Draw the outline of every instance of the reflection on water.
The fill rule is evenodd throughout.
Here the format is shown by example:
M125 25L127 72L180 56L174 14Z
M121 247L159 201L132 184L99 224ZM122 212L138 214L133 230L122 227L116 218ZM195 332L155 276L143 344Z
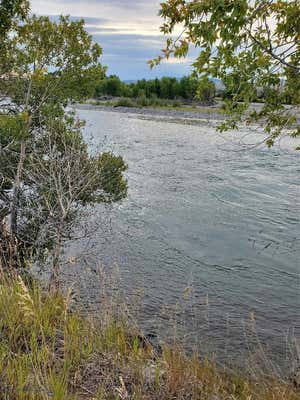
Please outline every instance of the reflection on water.
M127 200L115 208L111 215L110 229L99 233L94 240L98 256L107 266L117 262L120 267L125 292L129 293L137 288L144 288L139 322L147 329L156 332L164 322L164 318L173 312L180 322L177 329L185 335L187 342L201 340L223 351L225 341L228 349L237 351L245 345L244 328L249 323L249 315L255 316L256 325L262 342L268 342L272 348L283 354L285 336L290 333L300 334L300 306L299 251L300 247L299 200L299 154L286 148L243 150L238 144L238 135L218 135L213 127L205 126L190 126L138 119L122 114L82 110L79 115L87 120L87 132L93 134L93 143L123 156L128 164L129 195ZM79 274L86 298L92 303L97 301L95 278L82 270ZM259 139L253 133L249 143ZM93 212L94 218L101 218L100 213Z

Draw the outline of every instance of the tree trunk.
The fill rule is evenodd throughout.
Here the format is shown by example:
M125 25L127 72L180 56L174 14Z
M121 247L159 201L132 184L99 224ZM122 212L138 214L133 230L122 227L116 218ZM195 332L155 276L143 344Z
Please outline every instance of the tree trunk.
M21 180L26 154L26 142L22 140L20 147L20 156L17 171L13 188L12 200L11 204L10 227L9 226L10 234L13 241L17 231L17 226L18 220L17 222L18 214L18 206L20 190Z

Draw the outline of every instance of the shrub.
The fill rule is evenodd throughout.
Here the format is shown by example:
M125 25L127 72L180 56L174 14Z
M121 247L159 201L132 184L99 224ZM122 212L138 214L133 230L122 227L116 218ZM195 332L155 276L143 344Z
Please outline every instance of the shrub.
M117 100L117 101L112 103L114 107L135 107L136 105L133 100L132 100L129 98L123 98L123 97Z

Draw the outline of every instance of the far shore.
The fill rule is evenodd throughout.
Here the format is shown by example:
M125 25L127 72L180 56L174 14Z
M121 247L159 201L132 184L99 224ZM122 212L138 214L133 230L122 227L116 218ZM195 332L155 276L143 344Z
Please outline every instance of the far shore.
M102 105L89 104L76 104L75 108L82 110L102 111L136 115L144 119L153 119L166 121L176 123L180 123L190 125L201 125L205 123L217 121L222 121L226 118L219 106L180 107L176 108L162 107L130 107Z
M184 105L177 107L169 107L165 106L151 107L153 106L139 107L113 106L106 103L100 104L94 104L91 102L75 104L75 108L81 110L101 111L127 114L132 117L136 116L140 119L149 120L153 120L179 124L200 126L210 124L208 125L217 126L222 121L227 120L227 115L223 113L222 104L219 100L218 102L211 106L199 106L201 105L193 106ZM262 103L251 103L251 109L259 111L262 107ZM300 113L296 113L297 123L300 123ZM286 106L286 109L289 110L290 106Z

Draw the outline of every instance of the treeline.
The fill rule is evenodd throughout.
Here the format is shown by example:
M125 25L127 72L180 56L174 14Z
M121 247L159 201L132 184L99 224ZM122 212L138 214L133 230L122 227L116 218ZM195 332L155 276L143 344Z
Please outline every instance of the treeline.
M241 81L241 77L233 73L227 75L225 80L217 88L214 82L207 77L198 78L193 76L185 76L180 79L169 77L165 77L158 79L148 80L144 79L129 83L121 81L119 77L115 75L107 76L99 82L96 88L94 96L97 100L106 96L123 98L128 99L139 99L141 102L161 100L184 100L188 101L197 100L206 103L213 103L216 96L224 100L238 100L245 89ZM276 91L281 93L282 101L285 104L292 104L292 99L290 93L293 89L283 81L280 84L264 88L259 85L249 94L249 102L268 102L275 96ZM294 92L299 94L299 84L295 78Z
M133 98L140 98L144 97L148 99L167 99L171 100L180 99L191 100L198 98L199 100L208 101L212 100L215 96L216 88L214 83L208 79L202 79L200 80L191 76L186 76L180 79L169 77L164 77L160 79L148 80L144 79L133 83L122 82L119 77L112 75L102 80L96 89L95 94L96 99L105 96Z

